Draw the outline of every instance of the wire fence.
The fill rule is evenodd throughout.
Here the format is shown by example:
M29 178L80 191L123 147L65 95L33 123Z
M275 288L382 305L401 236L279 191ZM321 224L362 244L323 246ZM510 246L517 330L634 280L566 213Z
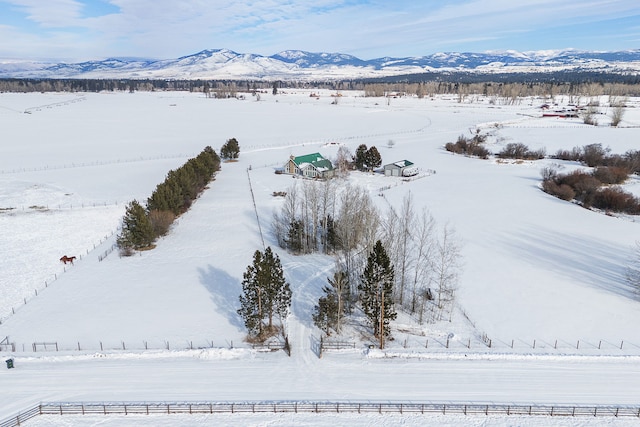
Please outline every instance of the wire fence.
M324 353L338 350L354 352L362 352L376 358L396 357L419 359L461 354L470 355L518 355L559 357L566 356L640 356L640 345L630 341L597 340L531 339L496 340L484 335L471 338L462 338L451 334L442 337L396 336L397 345L387 347L374 353L368 353L368 350L378 349L378 344L373 342L339 341L316 339L311 349L321 358ZM0 353L46 353L69 352L76 353L101 351L102 352L141 352L151 350L175 351L186 350L251 348L258 350L264 349L272 351L286 349L286 345L280 342L261 345L236 345L230 340L210 340L205 338L195 339L150 340L140 339L132 340L112 338L102 339L98 337L87 339L44 340L35 342L16 342L5 336L0 342Z
M192 339L177 340L173 341L167 340L138 340L132 341L111 339L107 340L77 341L40 341L28 343L24 343L9 341L9 337L5 337L0 343L0 352L14 353L46 353L93 352L97 351L106 352L140 352L152 350L174 351L212 349L236 349L232 341L217 342L213 340L201 339L196 340ZM282 344L266 344L262 346L243 346L239 348L253 348L257 350L267 349L271 351L285 348Z
M0 312L0 325L10 317L15 314L18 309L26 304L50 286L54 282L58 280L61 275L67 272L67 270L75 266L73 261L70 265L64 264L60 273L56 273L45 280L44 285L38 288L34 288L32 293L27 296L22 296L22 303L18 306L12 306L11 309L4 313ZM97 249L120 231L121 227L119 227L115 230L113 230L108 234L101 238L99 242L93 244L92 248L86 249L86 254L78 254L75 262L83 261L83 259ZM116 249L117 245L114 243L105 250L98 254L98 261L101 262ZM3 348L0 342L0 352Z
M147 161L168 160L190 158L196 156L192 153L182 153L178 154L174 154L153 156L142 156L134 158L126 159L101 160L81 162L76 162L68 164L51 165L47 165L35 167L26 167L0 170L0 174L10 174L30 172L35 172L85 167L90 167L110 165L135 163Z
M477 416L498 416L597 417L628 417L640 418L640 406L603 406L557 405L531 405L462 403L364 402L308 402L284 401L282 402L120 402L85 403L62 402L42 403L0 423L0 427L14 427L40 415L74 416L83 415L92 415L115 416L119 415L204 414L267 413L328 413L361 414L365 413L392 414L431 414Z

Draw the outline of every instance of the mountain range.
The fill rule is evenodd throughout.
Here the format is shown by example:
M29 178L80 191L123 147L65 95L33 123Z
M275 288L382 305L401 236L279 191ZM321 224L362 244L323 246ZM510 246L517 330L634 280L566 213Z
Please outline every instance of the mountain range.
M212 79L291 80L351 79L425 73L450 73L454 72L483 73L520 73L566 71L589 71L627 74L640 72L640 49L610 52L566 50L520 52L514 51L475 53L438 53L417 57L385 57L368 60L363 60L354 56L340 53L315 53L297 50L288 50L269 56L239 53L226 49L211 49L174 59L113 58L75 63L40 62L16 60L0 60L0 78L103 79Z

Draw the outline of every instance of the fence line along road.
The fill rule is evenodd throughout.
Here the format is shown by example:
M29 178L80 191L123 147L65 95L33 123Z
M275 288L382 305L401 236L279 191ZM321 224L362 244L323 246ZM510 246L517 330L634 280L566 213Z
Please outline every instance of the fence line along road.
M40 415L101 415L200 414L233 413L328 413L430 414L481 416L505 415L510 416L623 417L640 418L640 407L618 406L527 405L466 403L429 403L367 402L308 402L283 401L279 402L106 402L99 403L87 402L56 402L42 403L0 423L0 427L14 427Z

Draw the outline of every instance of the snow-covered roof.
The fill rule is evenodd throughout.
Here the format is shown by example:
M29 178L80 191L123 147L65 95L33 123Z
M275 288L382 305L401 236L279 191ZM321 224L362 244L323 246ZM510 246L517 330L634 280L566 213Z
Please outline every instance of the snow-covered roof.
M406 160L402 160L386 165L385 164L385 168L389 166L395 166L399 168L403 168L408 167L413 165L413 162Z

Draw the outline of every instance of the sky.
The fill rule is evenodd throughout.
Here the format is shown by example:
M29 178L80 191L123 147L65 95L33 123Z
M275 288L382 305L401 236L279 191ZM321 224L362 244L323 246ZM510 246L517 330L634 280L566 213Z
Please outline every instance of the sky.
M640 48L640 3L636 0L592 0L570 1L546 0L314 0L180 0L0 0L0 58L78 61L112 57L175 58L208 49L228 48L237 52L270 55L292 49L314 52L338 52L354 55L362 59L372 59L387 56L397 57L420 56L441 52L478 52L513 50L522 51L567 49L611 51Z

